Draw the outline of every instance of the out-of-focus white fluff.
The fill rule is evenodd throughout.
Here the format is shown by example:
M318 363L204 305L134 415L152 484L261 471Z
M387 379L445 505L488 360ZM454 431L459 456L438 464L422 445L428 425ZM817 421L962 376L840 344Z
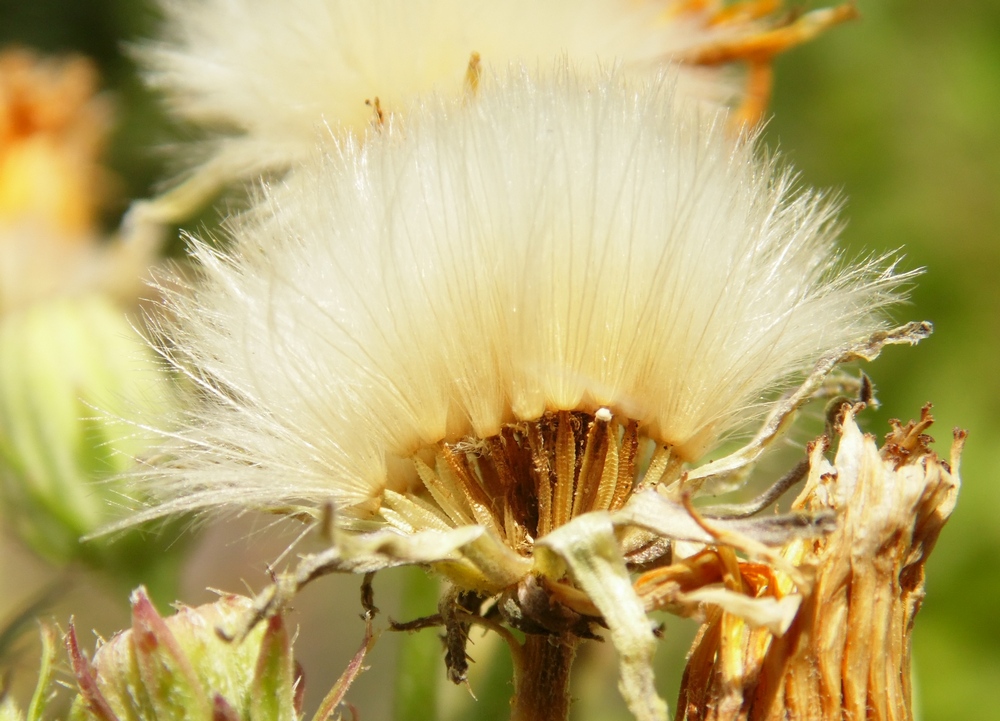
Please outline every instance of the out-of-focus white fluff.
M201 383L204 397L171 448L174 459L157 480L173 498L165 510L224 505L370 504L392 480L393 463L438 440L495 435L504 423L537 418L547 410L607 408L639 421L643 432L695 461L726 432L766 409L767 395L829 350L874 330L900 279L883 263L844 264L836 256L832 205L814 192L793 190L790 175L756 153L751 141L727 141L723 122L673 97L670 82L630 82L617 75L592 84L564 71L539 81L517 73L495 80L474 104L427 100L399 127L391 125L365 142L335 142L269 189L254 210L232 221L233 245L223 252L196 245L204 277L192 290L168 301L178 320L167 332L173 360Z
M547 67L559 56L580 68L619 65L625 72L654 74L670 58L705 43L759 30L752 22L711 24L709 10L672 9L661 0L222 0L161 0L167 21L164 39L141 49L151 84L164 92L168 104L181 118L222 131L225 173L248 176L265 168L283 167L311 149L317 129L324 123L335 129L363 130L371 124L374 112L366 102L378 98L386 113L404 109L418 96L430 91L460 96L472 52L479 53L486 68L505 69L510 63ZM732 100L736 88L729 71L691 67L681 73L683 90L714 104Z

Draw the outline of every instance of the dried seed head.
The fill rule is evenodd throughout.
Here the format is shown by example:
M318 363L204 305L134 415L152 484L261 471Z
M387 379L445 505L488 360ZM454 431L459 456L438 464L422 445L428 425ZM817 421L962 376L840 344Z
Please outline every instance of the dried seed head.
M315 514L332 499L344 521L384 523L409 531L474 521L489 528L525 526L530 537L587 509L622 503L609 453L618 453L623 489L635 480L633 433L662 449L651 461L660 473L698 458L728 431L767 410L766 395L830 350L879 326L878 309L893 298L901 278L876 262L847 267L836 258L832 207L815 193L792 191L790 177L757 156L751 143L728 143L716 118L695 112L663 82L633 86L616 76L594 87L564 72L539 82L514 73L467 108L429 101L405 124L360 147L352 143L313 158L267 194L255 210L233 221L233 246L221 252L198 245L204 278L188 295L175 295L169 303L179 322L168 330L172 360L204 390L187 427L175 434L174 460L153 482L172 501L154 513L226 505L290 509ZM512 496L513 518L493 496L509 472L538 471L550 463L553 513L546 527L543 496ZM557 497L559 474L581 484L583 499ZM393 493L417 500L401 517Z
M430 564L463 590L503 595L508 621L557 634L586 635L590 618L603 617L623 658L622 691L640 719L664 718L650 666L655 639L629 577L626 554L641 554L648 544L625 549L615 527L636 526L649 537L671 538L674 527L641 511L657 508L658 494L634 496L635 488L674 480L728 433L763 413L772 416L761 438L769 437L840 359L875 356L884 342L914 341L928 332L922 324L881 335L880 308L893 300L903 278L880 260L845 265L834 250L834 210L819 194L794 191L789 175L758 156L751 141L727 138L722 116L706 113L664 81L635 83L614 74L595 82L564 70L539 80L514 72L484 81L474 104L430 99L362 144L348 139L304 160L231 225L232 243L223 251L195 244L203 278L168 301L176 323L165 328L165 354L198 388L185 425L168 435L168 460L148 477L165 502L139 517L203 508L260 508L321 520L331 504L337 508L334 544L260 597L258 611L264 616L310 579L330 569L367 572L403 563ZM536 601L525 580L533 573L563 587L559 600L572 614ZM772 402L779 389L801 374L811 379L790 398Z

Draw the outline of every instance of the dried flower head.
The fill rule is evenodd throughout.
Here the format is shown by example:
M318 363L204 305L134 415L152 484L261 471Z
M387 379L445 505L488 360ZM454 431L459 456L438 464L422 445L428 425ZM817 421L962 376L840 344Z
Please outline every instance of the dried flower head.
M795 541L781 553L790 563L812 570L811 588L789 630L778 638L765 628L752 628L742 619L719 609L713 611L694 644L683 681L678 718L686 721L736 719L747 721L793 718L814 721L913 719L910 667L910 635L924 596L925 563L954 508L960 486L959 462L965 434L956 430L949 464L938 457L928 446L932 439L924 433L932 422L928 407L923 410L920 421L903 425L896 421L880 450L872 436L861 434L850 408L843 417L840 441L833 464L824 458L826 439L811 446L808 482L793 507L813 511L827 508L837 514L837 530L825 538ZM782 597L793 585L779 572L768 578L746 563L734 577L751 595Z
M177 323L166 328L168 358L200 388L187 420L166 443L170 460L149 474L166 501L144 516L204 508L263 508L321 521L335 507L335 547L307 563L289 583L295 588L324 570L370 571L401 563L427 563L454 582L461 610L499 593L504 620L531 633L586 637L592 616L603 617L623 658L622 689L638 718L663 718L649 668L653 635L627 570L664 553L660 538L705 538L677 502L684 465L699 460L728 433L766 415L764 427L741 453L687 474L687 488L750 462L838 361L875 355L884 342L913 342L927 331L920 325L883 333L879 310L893 300L902 278L883 262L843 263L834 249L835 224L831 204L814 192L793 190L790 175L757 154L751 141L729 142L720 117L699 111L664 82L632 83L616 75L592 84L564 71L537 81L516 73L494 79L473 105L427 100L400 127L392 123L365 144L346 140L304 162L231 225L232 245L221 251L196 243L203 280L168 301ZM779 544L796 535L777 517L763 543ZM775 392L804 375L804 386L776 399Z
M681 66L677 89L715 107L746 101L741 117L753 122L761 116L770 90L770 62L775 54L811 38L828 27L856 15L852 4L797 16L775 12L779 3L757 0L729 5L717 0L637 0L548 1L520 0L371 0L362 3L339 0L161 0L167 21L164 40L141 48L151 84L164 92L168 105L178 117L214 132L216 140L207 147L207 160L189 181L162 199L152 216L182 217L227 182L269 170L283 170L311 151L317 129L325 124L334 129L361 132L408 108L416 98L431 91L459 98L475 95L483 69L502 70L512 63L546 66L559 56L582 68L620 65L624 73L651 76L670 62ZM746 86L732 66L740 62L750 66Z

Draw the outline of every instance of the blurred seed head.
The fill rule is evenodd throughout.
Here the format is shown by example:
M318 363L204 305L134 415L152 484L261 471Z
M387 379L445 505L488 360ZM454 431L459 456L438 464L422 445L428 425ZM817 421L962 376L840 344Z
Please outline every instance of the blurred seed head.
M206 143L187 145L196 169L187 181L136 214L135 221L182 219L232 181L247 180L267 171L283 172L310 153L324 127L338 136L365 134L390 118L405 113L428 92L470 102L479 91L481 79L519 65L532 69L545 68L558 58L595 79L612 67L631 77L651 79L668 67L676 71L676 91L712 109L741 105L740 118L754 124L761 118L769 98L772 57L855 15L852 5L795 15L781 11L780 3L677 2L608 0L535 2L531 0L376 0L360 3L338 0L208 0L161 0L165 21L162 37L137 48L150 84L161 92L172 114L206 132Z

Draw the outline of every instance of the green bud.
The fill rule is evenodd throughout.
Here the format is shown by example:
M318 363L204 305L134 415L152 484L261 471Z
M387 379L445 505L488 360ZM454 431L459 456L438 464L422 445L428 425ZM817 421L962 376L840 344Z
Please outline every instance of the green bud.
M253 609L250 599L228 595L217 602L195 608L184 607L165 620L156 611L142 587L132 595L132 629L120 633L98 649L91 663L80 651L73 628L67 636L67 646L79 689L69 717L71 721L296 721L300 710L301 684L296 677L289 636L280 615L259 624L240 641L227 641L219 631L239 629Z
M78 539L112 519L114 508L122 504L121 489L115 482L103 482L122 474L145 447L137 428L120 419L162 413L170 406L170 383L158 369L155 355L129 324L122 309L98 294L74 298L59 298L37 303L0 316L0 498L8 525L37 552L53 562L64 563L95 552L94 547L81 546Z

